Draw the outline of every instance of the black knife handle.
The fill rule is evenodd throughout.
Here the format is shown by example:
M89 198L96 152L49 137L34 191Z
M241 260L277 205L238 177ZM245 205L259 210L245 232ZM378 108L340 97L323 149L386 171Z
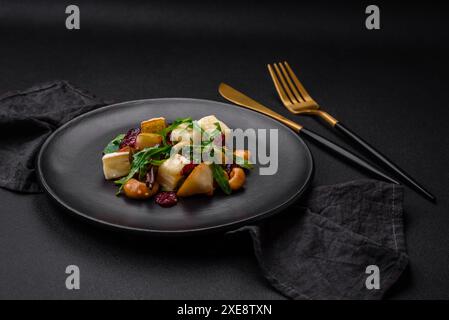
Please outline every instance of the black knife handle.
M330 150L344 158L348 161L370 172L376 176L392 183L399 184L397 181L380 171L376 168L364 160L349 151L327 139L309 130L302 128L298 133L304 136L308 139Z
M412 177L373 147L356 134L349 129L340 122L337 122L334 126L338 131L348 138L353 142L359 147L368 153L380 163L394 172L399 176L412 187L432 201L435 201L435 196L434 196L415 180Z

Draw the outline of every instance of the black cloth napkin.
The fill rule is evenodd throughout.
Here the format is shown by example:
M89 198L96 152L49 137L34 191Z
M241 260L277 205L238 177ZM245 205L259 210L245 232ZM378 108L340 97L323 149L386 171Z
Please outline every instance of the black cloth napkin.
M247 226L231 233L249 231L253 240L256 257L265 276L272 285L287 297L298 299L380 299L398 278L408 263L405 244L402 215L403 191L402 187L373 180L361 180L330 186L314 187L297 203L284 212L253 226ZM55 81L38 85L23 91L10 92L0 96L0 186L12 190L26 192L37 192L41 190L36 179L34 164L36 155L43 142L56 128L78 115L109 103L64 81ZM366 268L372 265L379 267L380 289L368 289L365 284L370 274L366 274Z
M37 181L35 170L35 158L40 147L47 137L57 128L66 122L83 113L110 103L96 97L91 93L77 88L65 81L54 81L37 85L25 90L8 92L0 97L0 187L21 192L41 192L42 190Z
M403 216L403 187L374 180L359 180L335 185L315 187L297 203L287 211L262 222L258 225L244 227L234 232L249 231L253 240L256 257L265 276L273 287L286 296L295 299L381 299L385 293L398 279L408 262L404 237ZM374 274L379 274L379 289L372 288ZM379 272L373 271L368 266L376 266Z

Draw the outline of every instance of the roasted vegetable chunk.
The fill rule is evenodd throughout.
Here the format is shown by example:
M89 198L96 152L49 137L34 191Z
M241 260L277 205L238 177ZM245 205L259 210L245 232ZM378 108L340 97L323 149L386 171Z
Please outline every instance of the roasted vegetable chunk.
M154 118L147 120L141 122L141 132L144 133L158 133L162 131L166 126L166 122L165 118L161 117L157 118Z
M152 133L141 133L137 136L136 141L136 147L138 150L142 150L142 149L155 146L162 143L162 136L158 134Z
M203 194L212 195L214 190L213 183L213 178L212 171L209 165L202 163L197 166L192 171L178 190L177 195L181 197L186 197L191 196L197 194Z

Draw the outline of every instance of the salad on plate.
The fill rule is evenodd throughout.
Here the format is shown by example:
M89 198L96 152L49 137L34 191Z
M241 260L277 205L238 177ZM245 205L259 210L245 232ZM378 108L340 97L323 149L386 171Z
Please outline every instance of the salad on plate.
M164 207L170 207L177 204L179 198L201 195L206 196L212 196L218 189L225 194L229 195L243 188L249 171L252 167L249 150L242 149L236 150L228 142L232 140L230 128L213 115L209 115L195 121L191 117L178 119L169 124L164 117L152 118L141 122L139 127L130 129L127 133L121 133L108 143L103 151L102 164L105 179L114 181L118 188L117 195L123 195L132 199L147 200L154 197L155 202Z

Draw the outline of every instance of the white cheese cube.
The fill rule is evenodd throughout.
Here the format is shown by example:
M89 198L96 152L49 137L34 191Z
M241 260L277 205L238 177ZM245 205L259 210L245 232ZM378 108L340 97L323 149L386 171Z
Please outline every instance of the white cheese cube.
M104 176L108 180L112 179L116 179L127 175L130 171L131 167L129 160L129 152L112 152L114 153L105 154L102 159Z

